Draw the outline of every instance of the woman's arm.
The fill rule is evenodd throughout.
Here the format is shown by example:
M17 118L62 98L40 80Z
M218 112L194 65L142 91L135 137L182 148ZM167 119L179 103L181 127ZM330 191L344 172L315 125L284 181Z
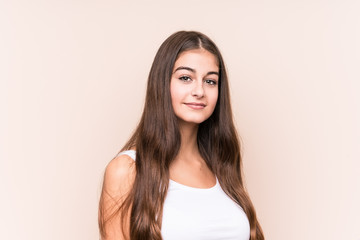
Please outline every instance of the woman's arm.
M120 240L129 239L129 233L130 221L129 210L124 220L121 219L122 209L118 210L128 195L132 187L135 175L135 161L126 155L122 155L113 159L106 168L104 179L103 187L100 200L99 211L99 221L101 237L102 240ZM121 230L123 226L124 232Z

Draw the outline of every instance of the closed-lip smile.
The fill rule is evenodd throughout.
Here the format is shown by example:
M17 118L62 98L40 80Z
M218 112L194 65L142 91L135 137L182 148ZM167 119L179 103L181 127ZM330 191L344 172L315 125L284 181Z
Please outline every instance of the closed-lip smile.
M184 103L184 104L193 109L202 109L206 107L206 104L202 103L191 102L189 103Z

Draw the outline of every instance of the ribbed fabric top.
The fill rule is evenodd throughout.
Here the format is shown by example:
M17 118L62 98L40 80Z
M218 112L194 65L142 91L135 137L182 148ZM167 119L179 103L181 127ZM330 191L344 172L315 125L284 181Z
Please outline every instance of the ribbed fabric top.
M164 204L163 213L162 228L161 232L164 240L249 240L250 236L250 228L248 219L242 208L229 198L222 189L216 178L216 184L212 187L207 189L190 187L176 182L170 179L168 192ZM119 155L128 155L135 161L136 153L133 149L119 153Z

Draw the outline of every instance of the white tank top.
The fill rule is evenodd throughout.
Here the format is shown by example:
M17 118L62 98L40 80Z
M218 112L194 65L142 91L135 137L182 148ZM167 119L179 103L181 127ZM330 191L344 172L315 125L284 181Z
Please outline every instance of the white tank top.
M163 216L161 233L164 240L249 240L250 236L250 228L248 219L242 208L229 198L222 189L217 179L215 186L206 189L189 187L176 182L170 179L168 192L164 203L163 212ZM127 155L135 160L135 151L129 150L120 153L119 155Z

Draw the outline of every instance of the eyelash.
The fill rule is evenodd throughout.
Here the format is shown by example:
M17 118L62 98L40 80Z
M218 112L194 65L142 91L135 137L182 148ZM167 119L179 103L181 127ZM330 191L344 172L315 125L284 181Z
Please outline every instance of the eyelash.
M192 79L188 76L181 76L179 79L185 82L187 82Z
M205 80L205 82L211 85L215 85L218 83L216 81L208 79L209 80Z
M179 77L179 79L185 82L190 82L188 81L193 80L188 76L183 76ZM215 85L218 83L214 80L208 79L207 80L203 80L208 84L211 85Z

